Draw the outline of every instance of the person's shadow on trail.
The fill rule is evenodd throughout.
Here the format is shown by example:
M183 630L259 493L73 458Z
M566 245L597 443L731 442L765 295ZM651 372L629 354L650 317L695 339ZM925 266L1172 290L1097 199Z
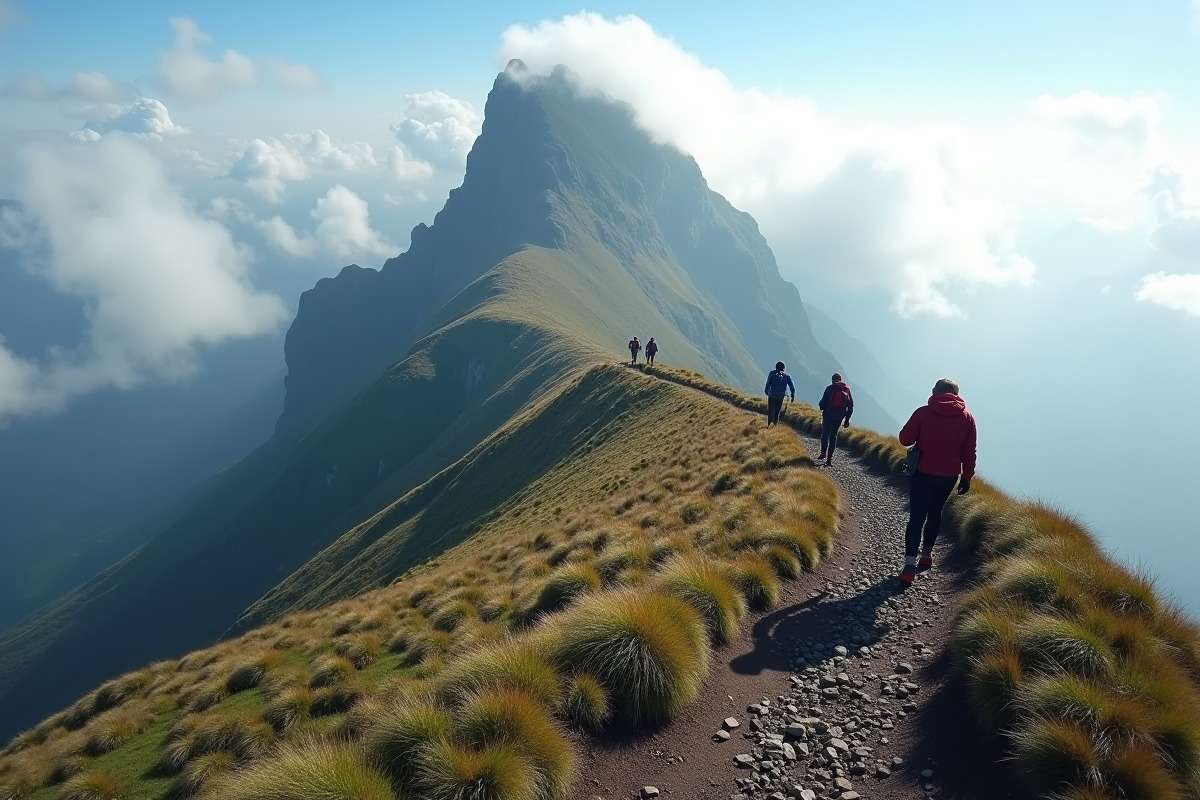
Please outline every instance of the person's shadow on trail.
M889 599L902 593L905 589L893 576L844 597L829 601L827 591L800 602L765 615L754 624L751 632L752 650L736 657L730 663L730 667L736 674L757 675L765 670L786 671L793 669L793 662L797 657L796 644L808 639L826 644L828 652L818 652L821 658L833 656L832 648L840 643L853 651L860 647L877 645L891 630L890 625L877 622L875 611Z

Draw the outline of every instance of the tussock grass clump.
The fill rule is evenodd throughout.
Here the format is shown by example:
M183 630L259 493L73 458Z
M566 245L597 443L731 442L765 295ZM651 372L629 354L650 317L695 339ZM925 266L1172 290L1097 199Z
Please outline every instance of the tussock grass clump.
M1016 767L1033 789L1061 787L1079 784L1100 784L1103 756L1096 751L1092 738L1084 727L1071 720L1038 718L1014 733Z
M364 696L364 688L359 681L348 681L334 685L321 687L313 691L309 713L310 717L321 717L346 713Z
M795 580L800 576L803 570L801 564L792 551L780 545L769 545L761 550L761 555L768 562L779 577L788 580Z
M573 678L567 690L561 709L563 718L580 727L588 730L597 731L609 720L611 713L607 692L595 677L586 673L580 673Z
M444 670L438 679L437 694L443 701L458 706L482 691L498 689L520 689L550 707L555 708L561 703L563 679L539 642L527 639L510 641L482 648Z
M263 712L262 718L278 733L283 733L308 716L313 703L313 693L307 685L296 685L280 693L274 700L267 705Z
M71 779L64 787L58 800L119 800L127 795L128 791L126 786L121 780L108 773L96 771L79 775Z
M759 610L766 610L777 604L781 595L781 588L775 571L769 562L762 556L756 553L744 554L729 565L728 574L731 582L742 596L750 607Z
M439 609L430 616L430 623L435 630L446 632L453 632L465 620L478 614L474 605L464 599L459 599Z
M976 716L989 728L999 730L1012 720L1015 712L1014 701L1024 673L1022 662L1015 649L1007 646L986 653L973 662L968 678L968 687L974 703Z
M525 757L534 773L533 784L536 797L546 799L562 797L569 787L575 773L574 756L566 737L554 722L545 706L531 695L516 689L497 689L480 693L464 706L456 720L454 739L479 750L498 746L511 748Z
M543 614L559 610L569 604L580 595L600 590L602 583L601 578L595 569L586 564L559 569L545 584L539 593L533 608L534 614Z
M140 708L118 707L93 719L85 729L86 740L82 749L83 754L94 757L109 753L132 739L151 725L155 715L147 709Z
M370 759L388 774L396 785L402 787L410 787L417 772L420 755L427 745L446 740L452 728L451 718L447 710L430 700L410 697L401 697L379 707L369 716L365 726L368 732L365 738L366 749Z
M150 683L154 674L148 670L143 670L126 675L104 684L96 691L92 704L92 714L98 714L121 705L142 692Z
M494 746L479 750L446 741L432 742L421 750L417 782L421 796L434 800L539 800L535 771L526 755L511 746Z
M353 663L343 656L326 656L316 664L310 682L310 688L317 688L330 686L344 681L357 672Z
M227 752L240 762L250 761L264 753L271 745L274 739L274 731L268 724L252 716L227 716L214 712L204 717L189 719L168 734L168 744L161 767L172 773L181 771L185 765L199 757L217 752Z
M356 669L360 670L367 667L381 656L384 650L384 646L381 637L377 634L368 632L349 635L334 640L334 652L350 661Z
M684 523L690 525L698 523L708 517L711 512L711 506L707 502L701 501L691 501L684 505L679 511L679 515Z
M661 573L657 585L662 591L680 598L698 612L703 620L710 640L714 645L723 645L736 637L740 623L746 612L746 602L718 564L706 558L686 558L671 562Z
M633 726L666 720L695 697L707 668L707 633L700 615L686 602L674 596L643 590L630 590L586 597L556 620L555 660L569 670L585 670L595 676L608 693L616 718Z
M80 754L67 753L56 759L46 779L46 785L55 785L60 784L69 779L86 771L92 760Z
M260 684L270 671L282 664L284 660L283 654L275 650L268 650L253 660L239 666L230 674L225 683L225 688L228 693L234 694L254 688Z
M270 759L261 761L213 781L202 797L213 800L370 800L395 800L396 796L387 777L367 762L358 751L345 744L315 741L282 746Z
M1108 672L1113 665L1113 656L1109 647L1100 637L1081 627L1063 619L1035 614L1017 627L1017 644L1024 663L1034 670L1045 672L1059 672L1064 671L1084 676L1099 676Z
M216 778L226 775L238 764L232 754L224 751L219 751L201 756L186 765L183 771L172 784L171 796L177 798L196 795Z

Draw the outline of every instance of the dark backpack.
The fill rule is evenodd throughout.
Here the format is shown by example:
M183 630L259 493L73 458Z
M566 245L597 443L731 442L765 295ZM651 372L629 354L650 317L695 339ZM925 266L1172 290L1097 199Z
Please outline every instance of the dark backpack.
M787 384L786 373L781 371L772 371L768 378L768 390L782 392L786 391Z

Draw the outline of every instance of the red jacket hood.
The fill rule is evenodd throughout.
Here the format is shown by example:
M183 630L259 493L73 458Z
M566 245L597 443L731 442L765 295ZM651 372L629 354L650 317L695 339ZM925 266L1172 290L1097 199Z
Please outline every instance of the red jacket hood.
M951 393L943 393L930 396L928 401L928 405L938 416L950 417L963 416L966 412L966 405L964 400L960 397Z

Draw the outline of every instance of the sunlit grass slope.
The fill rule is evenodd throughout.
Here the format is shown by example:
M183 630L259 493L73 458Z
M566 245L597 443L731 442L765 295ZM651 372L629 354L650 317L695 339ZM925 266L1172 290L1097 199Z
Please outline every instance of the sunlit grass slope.
M959 532L959 543L975 556L980 572L979 585L962 603L953 640L953 654L960 675L968 684L978 722L1004 739L1016 769L1033 796L1065 798L1188 798L1200 796L1200 629L1177 605L1157 594L1151 580L1112 561L1083 526L1063 512L1039 504L1015 500L977 479L968 495L952 499L948 510ZM897 477L905 452L897 440L857 428L844 431L846 446ZM656 369L659 376L706 391L744 408L762 409L765 401L747 397L686 370ZM788 420L800 429L816 433L816 416L807 409Z
M733 636L750 608L768 607L779 597L779 585L819 562L832 546L839 516L836 490L812 465L797 437L713 398L618 366L596 366L577 374L434 482L385 512L395 524L361 532L338 563L369 571L378 588L338 587L354 570L332 571L327 585L297 596L310 607L347 592L357 595L322 606L280 613L269 624L179 659L155 663L108 682L15 739L0 755L0 797L398 798L403 797L562 798L576 773L574 737L611 726L644 726L668 719L696 697L712 649ZM405 551L412 540L407 513L453 546L438 557L389 580L422 550Z

